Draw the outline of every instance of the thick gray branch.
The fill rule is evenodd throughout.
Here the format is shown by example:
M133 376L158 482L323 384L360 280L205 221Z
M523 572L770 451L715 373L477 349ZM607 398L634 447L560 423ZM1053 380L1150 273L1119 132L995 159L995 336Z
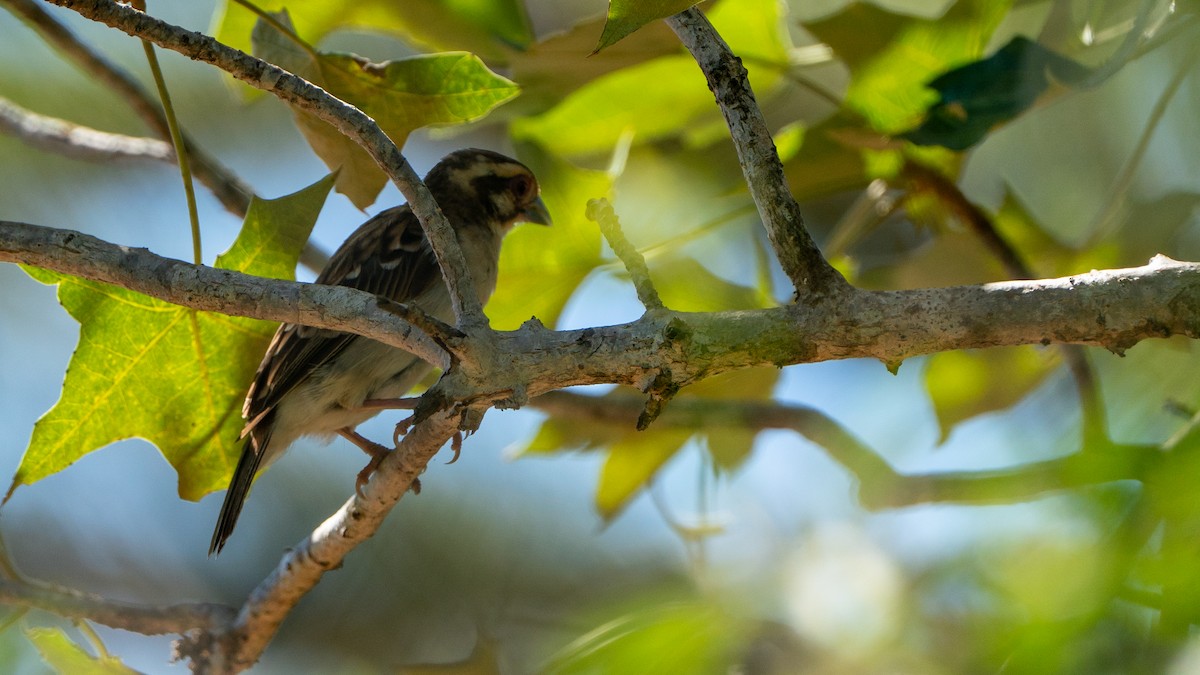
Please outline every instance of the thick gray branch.
M54 4L67 7L84 16L193 59L213 65L256 88L262 89L326 122L363 147L405 196L414 213L418 216L437 258L453 300L455 315L464 329L482 328L487 324L478 296L474 293L472 277L453 232L433 197L397 147L370 117L355 107L334 97L319 87L285 70L220 43L211 37L175 26L110 0L48 0Z
M700 10L693 7L665 20L696 60L704 74L729 127L745 178L769 238L784 270L795 286L798 299L838 292L848 287L844 278L826 261L805 227L802 215L784 177L783 168L764 118L752 92L745 68Z
M0 580L0 604L42 609L65 617L91 620L104 625L149 635L182 634L199 630L221 630L229 624L236 614L232 607L213 604L184 604L163 606L143 605L107 599L73 590L43 585L36 585L9 580Z
M0 220L0 261L21 263L120 286L179 305L201 310L281 322L296 323L357 333L409 351L438 366L445 366L445 352L417 329L393 314L378 308L376 296L349 288L300 283L255 277L231 271L200 266L156 255L145 249L118 246L81 233Z
M679 386L719 373L759 365L779 366L848 358L874 358L893 365L913 356L950 350L1015 345L1067 343L1101 346L1118 353L1149 337L1200 336L1200 265L1157 256L1146 267L1098 271L1063 278L905 291L855 291L811 305L710 313L656 312L624 325L553 332L533 322L516 331L501 333L469 380L458 370L443 379L448 402L476 399L516 388L533 395L572 385L616 382L644 386L665 373ZM423 358L441 358L443 352L406 322L378 307L374 296L349 289L258 278L161 257L146 250L113 245L78 232L0 221L0 261L25 263L128 288L184 307L353 332L415 352ZM472 339L458 346L472 350Z

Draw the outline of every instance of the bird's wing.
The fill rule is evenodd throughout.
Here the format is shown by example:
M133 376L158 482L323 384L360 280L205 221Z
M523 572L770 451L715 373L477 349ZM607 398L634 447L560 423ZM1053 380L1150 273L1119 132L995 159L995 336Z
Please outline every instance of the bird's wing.
M422 294L431 284L441 282L440 270L417 219L407 205L384 210L359 227L334 254L326 268L316 279L316 283L346 286L389 298L398 302L406 302ZM318 368L337 356L357 335L285 323L277 331L260 365L247 395L243 411L247 423L242 435L249 433L291 391Z

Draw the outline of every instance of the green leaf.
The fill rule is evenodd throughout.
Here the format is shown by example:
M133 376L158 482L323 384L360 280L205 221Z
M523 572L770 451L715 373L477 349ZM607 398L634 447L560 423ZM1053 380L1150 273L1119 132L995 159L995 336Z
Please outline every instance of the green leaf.
M721 117L703 76L691 55L670 55L622 69L599 78L568 95L561 103L540 115L515 120L510 129L514 137L535 142L561 156L584 156L611 152L623 135L631 132L637 144L690 133L698 143L728 138ZM755 60L746 62L753 85L761 99L781 78L781 72L786 68L788 43L783 32L781 6L774 0L741 0L736 3L721 3L708 16L736 53L754 54Z
M733 672L749 626L714 604L698 601L665 603L641 608L605 622L570 643L553 658L544 672L554 675L605 673L647 674L652 673L718 673Z
M593 52L598 52L622 39L650 22L674 15L696 4L699 0L610 0L604 28L598 43Z
M916 128L899 136L920 145L939 145L957 151L962 151L981 141L985 135L1029 109L1051 87L1051 77L1064 82L1078 81L1089 73L1086 68L1022 36L1017 36L991 56L953 69L937 77L928 86L938 93L938 100L927 109L925 120Z
M940 441L944 441L958 423L984 413L1005 409L1021 400L1040 384L1059 364L1058 351L1023 346L980 350L942 352L930 356L925 372L925 384L934 406L940 429Z
M845 97L845 105L868 119L874 129L887 133L896 133L912 127L937 96L925 84L937 75L980 56L997 26L1008 14L1012 0L958 0L940 18L926 19L898 15L863 2L852 3L834 16L803 25L807 30L831 47L835 54L851 69L851 82Z
M492 72L477 56L462 51L419 56L376 64L353 54L310 52L264 22L259 22L254 29L254 51L256 55L301 76L371 116L396 144L402 148L410 132L425 126L460 124L478 119L500 104L518 95L520 89L513 82ZM386 176L361 146L325 122L297 109L296 116L299 128L320 158L332 169L340 169L336 188L360 208L370 206L387 181ZM278 17L285 26L291 24L287 14Z
M61 629L51 628L30 628L25 631L26 636L36 648L45 662L55 671L64 675L137 675L137 671L127 667L117 658L110 656L93 657L81 647L73 642Z
M603 18L580 22L564 33L552 35L521 52L513 54L510 60L511 78L522 85L522 95L500 112L517 117L544 112L560 102L570 93L609 73L640 64L661 56L679 53L679 40L664 23L653 24L600 53L586 56L594 44Z
M8 492L62 470L84 455L118 440L140 436L157 446L179 474L180 497L194 500L225 485L237 458L234 442L241 431L240 404L275 327L268 322L187 309L118 287L33 268L25 268L32 277L46 284L57 284L60 304L80 323L80 341L68 367L60 401L35 424L32 438ZM296 261L334 180L332 175L297 193L275 200L253 200L238 240L218 260L217 267L273 278L293 278Z
M717 276L692 258L675 257L666 261L652 265L651 277L665 305L673 310L687 312L711 312L735 309L752 309L772 306L774 302L759 289L736 284Z
M268 0L255 5L265 10L275 12L287 7L293 16L299 33L315 44L337 30L352 29L392 34L415 46L432 51L467 50L488 58L503 60L512 48L524 49L534 40L523 0L407 0L403 2L387 0ZM249 52L251 44L250 34L257 18L252 12L227 0L218 8L216 35L221 42Z
M566 303L586 276L602 263L600 233L597 227L585 218L584 213L588 199L610 196L612 189L612 178L605 172L581 169L549 155L530 145L521 147L521 156L538 178L543 198L553 219L553 225L547 228L534 225L519 227L508 235L501 252L500 273L496 291L486 307L493 328L510 331L533 316L552 328Z

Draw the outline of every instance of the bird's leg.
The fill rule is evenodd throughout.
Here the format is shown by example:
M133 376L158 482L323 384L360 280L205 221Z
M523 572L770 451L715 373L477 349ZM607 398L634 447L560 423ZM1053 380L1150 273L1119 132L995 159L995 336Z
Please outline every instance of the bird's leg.
M403 398L365 399L361 407L369 409L389 409L410 410L415 409L420 397L409 397Z
M371 460L359 473L356 478L356 493L361 497L366 484L371 476L376 471L383 460L392 450L382 445L365 438L354 429L349 427L338 429L338 433L371 456ZM410 489L415 493L420 493L420 486L419 479L414 479Z

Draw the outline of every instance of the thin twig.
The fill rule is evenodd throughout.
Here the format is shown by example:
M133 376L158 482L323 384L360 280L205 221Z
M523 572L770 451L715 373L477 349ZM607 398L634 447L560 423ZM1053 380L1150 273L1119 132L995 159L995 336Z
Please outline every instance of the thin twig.
M624 265L634 284L639 300L648 311L663 309L664 305L654 286L644 257L628 240L623 233L618 219L611 205L606 198L591 199L587 204L586 217L596 223L614 252Z
M668 18L667 22L696 60L704 74L729 127L749 189L783 269L794 285L798 297L810 298L844 291L848 286L844 278L826 261L807 230L799 207L789 189L769 130L749 84L746 70L701 11L694 7Z
M38 114L21 107L0 96L0 133L6 133L34 147L72 158L95 161L107 161L124 159L166 161L174 161L174 153L170 145L160 140L104 132L60 119Z
M39 32L45 40L69 58L107 90L113 92L131 108L139 118L163 140L171 138L167 122L155 100L132 76L82 42L66 27L47 13L36 0L0 0L29 25ZM253 190L230 171L200 149L194 140L185 135L185 143L191 151L191 161L197 177L229 211L244 218Z
M182 634L197 630L223 630L236 616L234 608L224 605L204 603L167 605L144 605L114 600L51 585L0 580L0 603L46 610L68 618L91 620L104 625L149 635Z

